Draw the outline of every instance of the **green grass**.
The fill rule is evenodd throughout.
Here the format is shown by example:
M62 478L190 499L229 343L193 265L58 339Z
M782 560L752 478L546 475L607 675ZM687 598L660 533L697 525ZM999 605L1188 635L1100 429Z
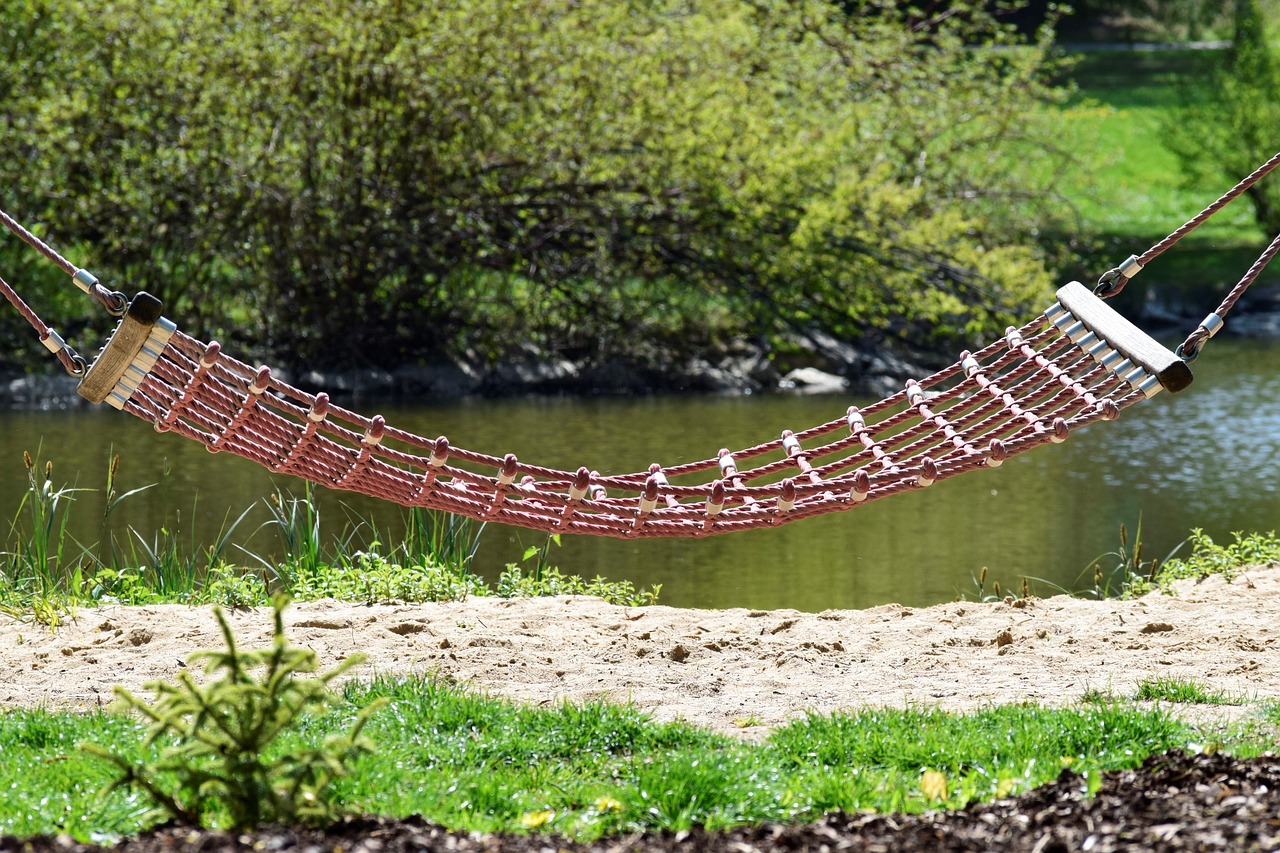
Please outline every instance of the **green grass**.
M1064 109L1063 119L1085 129L1092 144L1089 151L1079 153L1078 171L1065 173L1064 184L1068 192L1073 179L1097 185L1094 195L1076 200L1086 229L1103 235L1136 239L1161 238L1184 222L1244 176L1220 174L1214 180L1194 185L1186 183L1175 154L1162 143L1164 125L1174 120L1185 99L1204 96L1186 85L1220 60L1219 51L1164 51L1087 53L1077 56L1072 76L1080 92ZM1244 200L1216 215L1188 239L1201 244L1255 244L1263 238Z
M677 723L656 723L633 708L597 702L538 710L465 691L437 679L348 684L341 699L325 714L307 718L274 746L283 754L348 728L361 708L382 697L388 702L373 715L365 732L381 747L356 763L350 776L337 782L337 796L360 811L393 816L420 814L453 829L487 831L556 831L583 839L641 830L681 830L698 824L713 829L746 823L808 820L833 810L919 811L1008 795L1053 780L1066 766L1086 777L1108 770L1137 766L1147 755L1205 744L1205 734L1161 710L1116 703L1062 709L1012 705L956 715L933 710L872 710L830 717L811 716L775 731L764 743L746 743ZM100 801L96 793L109 779L109 766L81 752L76 745L89 740L135 759L146 758L139 746L142 725L116 713L8 711L0 717L0 834L67 832L81 840L135 833L147 825L145 803L118 790ZM1278 745L1259 736L1234 748L1253 755ZM924 784L926 771L945 784L946 793Z
M1186 100L1207 96L1189 85L1222 57L1219 51L1127 51L1077 54L1071 75L1079 94L1059 110L1061 119L1072 130L1083 133L1087 142L1064 170L1059 187L1078 220L1078 237L1084 237L1083 260L1090 277L1115 265L1131 254L1141 254L1212 202L1244 176L1211 171L1208 177L1190 183L1174 153L1164 144L1165 130ZM1225 208L1152 263L1121 298L1121 309L1137 307L1151 288L1168 303L1208 312L1221 292L1235 283L1265 246L1266 239L1256 223L1249 202L1243 198Z
M84 545L71 536L76 493L93 490L57 484L52 463L42 463L26 454L28 486L0 551L0 612L29 616L55 627L66 613L84 605L173 603L266 606L275 590L305 601L325 597L368 603L391 600L411 602L463 600L472 595L495 595L506 598L557 595L592 595L614 603L636 606L656 603L661 586L637 589L631 582L569 576L550 563L551 548L560 543L557 535L525 553L525 565L507 564L491 587L470 570L484 526L460 517L414 508L405 509L401 529L392 533L357 515L331 543L322 538L319 506L310 487L300 497L277 492L266 501L270 519L246 539L252 543L259 534L275 537L277 547L271 559L260 557L242 547L244 562L231 562L230 541L254 508L252 504L232 520L230 513L213 545L202 544L175 522L145 535L131 526L117 532L109 522L120 504L149 486L118 495L113 485L119 457L110 464L103 493L106 497L99 541Z
M1161 701L1185 704L1240 705L1248 703L1247 697L1229 694L1212 688L1192 679L1176 677L1159 677L1144 680L1138 684L1133 699L1140 701Z

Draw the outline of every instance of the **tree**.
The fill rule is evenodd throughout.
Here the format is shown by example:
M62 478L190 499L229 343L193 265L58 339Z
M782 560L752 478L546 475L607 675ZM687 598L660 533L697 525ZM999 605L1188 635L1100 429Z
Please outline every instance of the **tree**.
M1171 147L1178 155L1186 173L1194 179L1224 173L1238 179L1250 173L1277 152L1280 126L1280 68L1266 32L1266 21L1258 0L1235 0L1235 32L1232 46L1201 88L1193 90L1181 116L1169 125ZM1280 232L1280 185L1274 179L1261 181L1248 191L1259 227L1270 236Z
M519 341L547 354L603 359L681 335L710 347L718 334L774 339L789 331L816 328L844 337L897 334L918 343L967 341L1030 311L1047 293L1048 278L1032 233L1049 230L1058 129L1042 105L1056 96L1043 75L1048 40L1026 44L976 2L955 1L923 26L912 10L874 2L874 14L848 15L822 0L463 0L425 5L394 0L207 2L200 0L21 0L26 17L0 34L25 85L0 92L0 131L34 143L30 158L0 151L0 180L26 190L86 251L167 300L170 316L195 317L204 329L257 336L293 363L395 363L445 352L500 356Z

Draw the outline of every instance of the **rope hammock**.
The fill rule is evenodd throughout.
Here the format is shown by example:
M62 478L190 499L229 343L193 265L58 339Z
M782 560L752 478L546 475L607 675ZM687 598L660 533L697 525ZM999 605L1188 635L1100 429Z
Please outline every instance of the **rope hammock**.
M1104 303L1144 266L1280 164L1280 153L1163 241L1104 274L1093 291L1076 281L1064 286L1048 310L978 352L962 352L958 362L866 408L852 407L826 423L696 462L609 476L584 467L569 471L528 464L510 453L500 458L455 447L443 436L430 440L393 427L380 416L366 417L282 382L266 367L254 368L182 332L162 314L160 301L142 291L130 299L107 289L0 210L3 224L61 268L120 322L97 358L89 365L0 278L0 290L70 373L80 378L78 392L93 403L105 403L167 431L325 487L530 529L620 537L696 537L771 526L850 508L898 493L918 490L967 471L996 468L1009 458L1044 444L1064 441L1074 429L1118 417L1120 411L1165 389L1177 393L1193 380L1188 366L1280 247L1279 235L1222 302L1175 351L1168 350Z

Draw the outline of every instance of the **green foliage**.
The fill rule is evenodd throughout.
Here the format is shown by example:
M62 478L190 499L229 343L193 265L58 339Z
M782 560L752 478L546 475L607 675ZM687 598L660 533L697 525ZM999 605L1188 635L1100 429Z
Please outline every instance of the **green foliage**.
M1234 43L1217 68L1191 85L1207 93L1209 97L1194 97L1189 105L1167 123L1170 148L1177 153L1185 171L1193 178L1222 171L1242 179L1277 152L1275 129L1280 126L1280 64L1271 45L1264 15L1259 0L1236 0ZM1280 188L1275 181L1261 181L1248 191L1259 227L1270 237L1280 231Z
M744 823L813 819L831 810L921 811L1016 793L1057 778L1064 768L1091 778L1104 771L1137 766L1150 754L1193 746L1205 733L1161 711L1114 704L1089 709L993 708L962 714L916 709L873 709L828 717L814 715L779 728L766 742L746 743L677 723L656 723L634 708L598 702L537 708L480 695L432 678L346 683L341 704L281 734L278 753L305 752L367 718L365 732L385 747L349 763L349 775L337 781L334 796L384 815L416 815L456 830L557 832L583 840L644 830L674 831L697 824L712 829ZM135 832L148 821L120 790L95 803L90 794L105 765L77 753L69 745L79 740L111 743L140 762L153 761L137 748L138 731L117 714L84 715L18 711L0 714L0 832L36 833L57 825L85 838L96 831ZM1241 751L1260 751L1276 741L1258 728ZM941 777L945 794L924 784L925 769ZM162 736L160 748L177 742Z
M557 567L547 567L540 576L528 576L521 567L510 563L501 573L495 587L494 594L504 598L569 595L583 595L597 597L609 603L627 606L647 606L656 604L661 590L660 584L637 590L630 581L609 581L599 575L589 581L577 575L564 575Z
M83 581L83 566L76 558L74 543L68 535L69 508L78 489L54 486L52 460L42 465L24 450L23 457L28 484L9 528L5 552L0 552L0 596L6 609L31 605L38 620L55 628L73 601Z
M1059 217L1050 195L1067 139L1044 105L1061 94L1046 82L1048 37L1026 44L974 0L925 27L906 9L847 15L823 0L583 3L566 0L474 0L445 4L271 0L233 5L167 0L17 0L0 10L0 133L15 143L0 154L0 179L16 189L20 219L55 222L56 241L80 260L161 296L170 312L212 335L253 336L294 364L510 354L517 344L579 358L646 357L670 344L713 349L732 335L770 336L817 327L841 336L889 334L932 343L996 329L1043 300L1049 282L1033 236Z
M1127 527L1123 522L1119 528L1120 545L1117 549L1101 556L1095 560L1091 568L1093 580L1092 595L1098 598L1119 597L1133 597L1150 591L1161 564L1158 558L1143 560L1142 526L1140 519L1131 544Z
M630 581L609 582L600 575L588 582L580 576L565 576L558 567L550 565L550 547L560 545L560 534L551 534L541 547L529 546L523 554L523 562L534 561L532 571L527 574L525 569L513 563L504 567L495 586L495 595L506 598L570 595L584 595L596 597L613 604L628 606L648 606L656 603L661 590L661 583L638 591Z
M591 595L619 605L642 606L656 603L661 586L638 590L629 582L568 576L549 564L549 549L560 542L558 535L526 553L525 560L538 557L531 575L510 564L491 588L471 568L485 525L457 516L415 508L406 511L402 531L379 530L373 523L357 517L334 543L326 545L321 532L321 514L314 488L308 486L301 498L278 491L266 501L272 516L259 528L278 533L282 554L269 560L242 549L262 566L255 571L224 558L234 534L256 506L252 505L222 529L212 546L184 540L178 525L166 525L148 537L127 526L121 544L111 520L125 500L151 486L117 492L120 457L113 457L108 467L100 543L86 546L72 540L67 533L74 492L95 490L56 486L51 462L43 466L24 453L30 487L10 527L7 549L0 553L0 610L55 626L76 605L116 604L137 605L161 603L216 604L234 608L266 606L274 589L302 599L332 598L370 603L394 600L408 602L461 601L475 594L514 597L549 595Z
M271 750L278 737L328 701L328 684L362 660L357 655L312 678L298 678L319 668L313 651L288 644L282 618L288 599L274 598L274 639L270 649L240 651L223 611L214 609L225 640L225 649L194 652L187 661L193 666L203 661L209 681L200 685L188 670L180 673L177 682L154 682L155 700L150 703L117 686L116 694L125 707L141 713L149 722L144 746L171 738L154 761L137 763L103 746L86 742L84 750L115 765L120 774L103 790L137 787L171 818L197 825L223 819L234 830L267 824L330 823L341 814L329 787L356 759L372 750L372 742L360 733L380 702L369 703L346 731L326 738L321 744L277 754Z
M1169 591L1175 581L1187 579L1199 580L1214 574L1220 574L1230 581L1240 569L1253 566L1270 565L1280 562L1280 540L1274 532L1245 534L1240 532L1232 533L1233 542L1220 546L1200 528L1191 531L1189 538L1191 553L1185 558L1167 559L1154 579L1162 590Z
M462 601L470 596L487 594L488 589L480 578L431 561L403 564L388 560L374 551L360 551L351 558L320 566L313 571L305 570L290 573L288 589L291 595L308 600L325 597L370 603L394 600L407 602Z
M1089 593L1097 597L1136 597L1158 589L1167 593L1173 591L1175 582L1188 579L1197 580L1216 574L1223 575L1229 582L1240 569L1280 562L1280 541L1274 533L1232 534L1235 541L1227 545L1218 545L1200 528L1193 529L1185 542L1178 545L1163 559L1143 560L1140 523L1132 545L1129 540L1126 527L1122 524L1120 530L1121 543L1118 549L1099 558L1092 567L1094 583ZM1191 554L1183 559L1173 556L1187 544L1191 547Z

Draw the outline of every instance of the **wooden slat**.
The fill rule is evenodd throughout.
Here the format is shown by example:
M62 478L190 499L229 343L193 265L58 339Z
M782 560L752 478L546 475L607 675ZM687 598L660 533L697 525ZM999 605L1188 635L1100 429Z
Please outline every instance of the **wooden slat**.
M81 396L95 404L104 402L141 350L161 316L162 304L160 300L145 292L138 292L130 302L128 309L102 351L79 384L77 390Z
M1104 339L1116 350L1158 378L1162 387L1171 392L1181 391L1192 383L1193 376L1188 365L1174 353L1152 338L1110 307L1079 282L1072 282L1057 290L1057 299L1067 310L1100 338Z

